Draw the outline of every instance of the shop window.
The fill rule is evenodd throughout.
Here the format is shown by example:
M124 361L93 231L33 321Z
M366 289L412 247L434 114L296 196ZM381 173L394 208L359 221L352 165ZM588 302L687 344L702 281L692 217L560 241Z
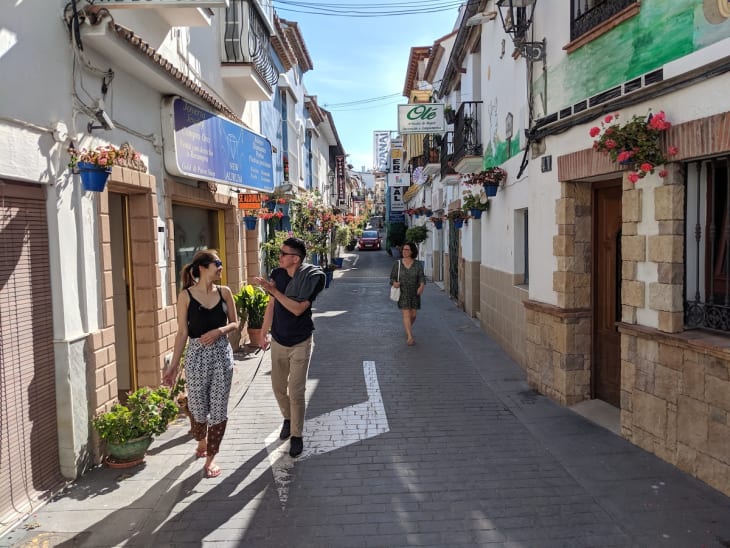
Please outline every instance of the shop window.
M687 259L685 263L685 324L688 328L699 327L726 332L730 331L730 225L730 157L726 156L688 164L686 168L687 186L687 208L686 241Z
M173 205L174 239L174 249L176 280L178 291L181 287L180 282L180 273L184 265L191 262L196 252L202 249L213 249L220 250L220 237L218 227L218 211L182 205Z
M521 209L514 212L514 239L514 258L515 262L514 267L514 283L517 285L529 285L529 240L528 209Z

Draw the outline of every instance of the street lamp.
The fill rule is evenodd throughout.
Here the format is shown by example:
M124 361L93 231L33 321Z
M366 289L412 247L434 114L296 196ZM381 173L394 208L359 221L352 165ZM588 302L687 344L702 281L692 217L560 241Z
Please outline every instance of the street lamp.
M533 21L535 6L537 0L498 0L497 5L504 30L508 34L512 36L513 43L523 57L530 61L545 60L545 39L539 42L529 42L524 39ZM531 8L528 17L527 10L528 6Z

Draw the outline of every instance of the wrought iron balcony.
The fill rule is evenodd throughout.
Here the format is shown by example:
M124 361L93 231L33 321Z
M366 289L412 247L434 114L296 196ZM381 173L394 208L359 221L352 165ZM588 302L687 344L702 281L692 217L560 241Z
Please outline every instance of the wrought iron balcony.
M470 173L481 166L483 147L481 139L481 119L482 101L472 101L462 103L457 112L454 125L453 142L454 149L453 162L455 169L461 173Z
M230 6L226 9L222 25L222 77L231 84L243 98L258 101L266 101L271 100L273 88L278 82L279 74L270 55L270 44L269 31L261 15L252 2L245 0L230 0Z
M440 173L442 181L446 184L452 184L460 180L460 175L455 168L453 159L454 155L453 153L454 149L453 138L454 132L449 131L444 134L441 142L440 151Z

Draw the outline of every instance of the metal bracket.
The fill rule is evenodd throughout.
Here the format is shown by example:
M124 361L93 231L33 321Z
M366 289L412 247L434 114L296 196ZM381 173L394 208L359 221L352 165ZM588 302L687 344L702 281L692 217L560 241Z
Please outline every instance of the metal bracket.
M514 44L521 54L526 59L533 62L536 61L544 61L546 56L546 42L544 38L541 42L529 42L525 41Z

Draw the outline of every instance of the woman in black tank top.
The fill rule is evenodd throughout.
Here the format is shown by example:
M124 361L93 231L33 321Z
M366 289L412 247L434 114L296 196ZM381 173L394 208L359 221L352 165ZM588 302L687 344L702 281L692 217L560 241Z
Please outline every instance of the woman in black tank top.
M215 250L208 249L197 252L190 264L184 266L181 275L183 289L179 294L177 307L178 327L172 359L172 366L164 375L164 383L172 385L177 377L181 355L185 349L185 371L189 410L193 418L193 434L198 443L196 451L196 456L206 458L204 469L205 477L216 477L222 472L214 461L226 428L228 399L230 393L233 370L233 354L227 335L238 328L237 316L232 294L228 287L215 285L222 271L222 263Z

